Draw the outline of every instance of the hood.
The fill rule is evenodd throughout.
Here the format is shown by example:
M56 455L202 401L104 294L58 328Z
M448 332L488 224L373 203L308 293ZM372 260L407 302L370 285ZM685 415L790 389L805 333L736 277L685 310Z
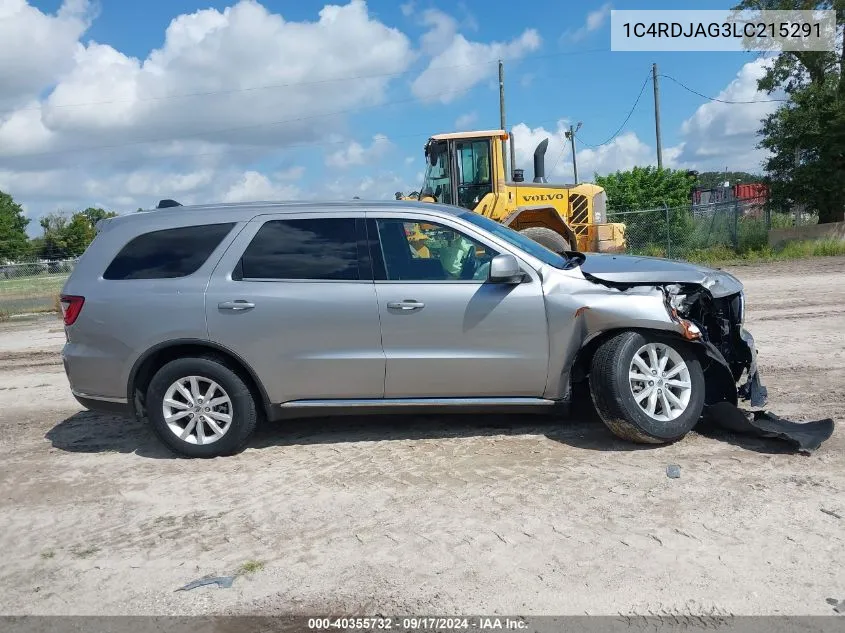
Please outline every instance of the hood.
M737 278L726 272L688 263L653 257L591 253L585 255L585 259L580 268L585 275L610 284L632 285L673 284L696 284L707 288L714 297L720 297L736 293L742 290L742 284Z

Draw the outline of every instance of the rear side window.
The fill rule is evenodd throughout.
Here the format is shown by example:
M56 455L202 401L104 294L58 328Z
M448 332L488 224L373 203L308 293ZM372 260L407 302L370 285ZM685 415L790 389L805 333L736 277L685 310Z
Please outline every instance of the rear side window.
M243 279L325 280L359 280L361 276L359 270L358 244L355 218L320 218L313 219L269 220L261 227L247 248L240 262L237 277Z
M223 223L219 224L191 226L155 231L138 236L125 245L110 264L103 275L104 279L115 280L179 278L189 275L197 271L235 225L235 223Z

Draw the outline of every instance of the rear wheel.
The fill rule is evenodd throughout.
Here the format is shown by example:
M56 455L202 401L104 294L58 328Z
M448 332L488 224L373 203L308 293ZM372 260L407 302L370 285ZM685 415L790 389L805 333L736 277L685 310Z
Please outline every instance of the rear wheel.
M570 245L567 239L549 228L541 227L529 227L518 231L522 234L543 246L556 253L560 253L570 250Z
M623 439L639 443L661 443L675 441L685 436L698 422L704 406L704 375L697 356L688 346L681 342L636 332L624 332L606 341L597 351L592 362L589 378L592 398L600 417L613 433Z
M191 457L212 457L231 454L241 449L255 429L257 418L256 404L249 388L239 376L215 357L177 359L166 364L154 375L148 387L146 406L150 421L156 433L167 445L180 454Z

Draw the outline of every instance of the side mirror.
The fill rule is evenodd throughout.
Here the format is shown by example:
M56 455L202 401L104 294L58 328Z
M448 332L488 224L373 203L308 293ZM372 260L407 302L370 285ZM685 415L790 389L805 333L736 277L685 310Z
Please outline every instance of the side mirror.
M500 283L508 283L517 284L523 282L526 275L522 271L516 258L510 254L499 254L491 260L488 278L489 282Z

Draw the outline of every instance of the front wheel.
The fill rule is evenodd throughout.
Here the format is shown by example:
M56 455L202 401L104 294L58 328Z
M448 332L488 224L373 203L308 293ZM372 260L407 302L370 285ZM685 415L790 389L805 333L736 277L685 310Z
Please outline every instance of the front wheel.
M623 332L603 343L593 357L589 379L592 399L601 418L611 431L620 438L639 443L665 443L681 439L697 424L704 407L704 377L698 356L683 342L635 332Z

